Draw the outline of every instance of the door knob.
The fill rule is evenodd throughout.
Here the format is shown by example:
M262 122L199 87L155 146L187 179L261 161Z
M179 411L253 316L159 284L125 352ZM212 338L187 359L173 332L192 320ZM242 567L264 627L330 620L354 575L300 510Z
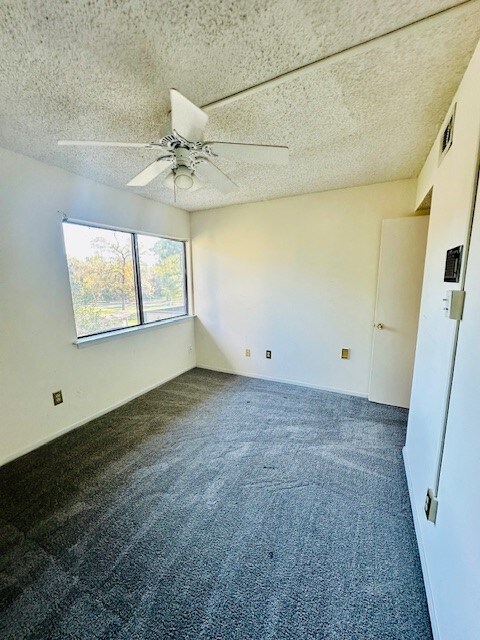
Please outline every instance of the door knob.
M384 324L382 323L378 323L376 326L376 328L380 330L384 329Z

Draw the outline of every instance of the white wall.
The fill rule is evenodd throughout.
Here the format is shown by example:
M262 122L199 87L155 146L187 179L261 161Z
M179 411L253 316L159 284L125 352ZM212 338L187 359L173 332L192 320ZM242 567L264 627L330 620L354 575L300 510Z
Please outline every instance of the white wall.
M480 420L478 399L480 383L480 346L479 331L480 321L480 192L478 196L465 288L466 296L464 314L460 329L450 405L439 495L439 508L437 522L432 534L429 538L428 558L432 581L434 581L438 620L443 640L454 639L471 640L480 638L480 624L478 606L480 602L480 517L479 500L480 478Z
M422 511L427 488L434 488L455 335L456 323L443 315L443 299L447 290L460 288L460 284L448 284L443 282L446 249L467 243L478 167L478 153L480 138L480 48L477 48L453 102L457 103L453 146L438 167L439 137L435 143L418 181L417 202L421 202L433 184L433 191L416 356L405 457L411 495L433 622L437 638L471 640L480 637L478 578L480 574L478 520L475 510L478 506L478 488L480 484L480 465L475 466L464 447L473 447L473 452L480 447L479 417L474 423L449 425L445 453L450 471L445 470L440 486L438 519L435 525L427 521ZM470 350L477 352L480 340L476 316L476 332L470 330ZM479 394L479 378L477 373L475 389L470 384L461 393ZM480 274L478 270L470 279L477 291ZM460 336L463 331L463 320L460 324ZM471 375L475 377L475 368L471 367ZM457 439L465 437L462 445ZM476 531L475 541L471 531ZM469 401L477 401L474 395Z
M192 241L195 293L197 362L199 366L295 382L357 394L366 394L368 389L381 228L382 219L412 214L414 207L416 181L410 180L299 196L192 213ZM340 360L341 347L351 348L351 360ZM272 349L272 360L265 360L265 349ZM251 348L251 358L244 357L245 348Z
M185 239L189 239L189 216L186 212L98 184L70 173L4 150L0 150L0 209L1 223L0 246L0 464L71 427L194 366L195 352L189 353L188 345L194 346L193 320L188 319L162 327L148 329L80 349L73 345L76 335L63 240L60 210L76 218ZM51 393L59 388L63 391L64 403L54 408Z

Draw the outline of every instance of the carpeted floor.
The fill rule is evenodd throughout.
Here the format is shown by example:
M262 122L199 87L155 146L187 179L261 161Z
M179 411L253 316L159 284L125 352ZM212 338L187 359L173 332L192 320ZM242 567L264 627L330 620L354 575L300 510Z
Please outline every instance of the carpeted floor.
M405 410L373 404L363 399L196 369L0 469L0 637L4 640L177 639L234 640L239 639L431 640L431 634L401 455L407 414Z

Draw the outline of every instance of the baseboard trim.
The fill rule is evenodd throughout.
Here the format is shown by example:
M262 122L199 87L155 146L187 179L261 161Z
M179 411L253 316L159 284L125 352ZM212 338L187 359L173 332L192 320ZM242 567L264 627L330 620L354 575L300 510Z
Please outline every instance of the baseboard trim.
M329 387L322 386L295 380L274 377L250 373L241 371L209 366L207 365L197 363L196 367L202 369L235 375L277 382L310 388L346 395L364 398L368 398L368 394L365 394L352 391Z
M419 553L424 581L433 636L435 640L441 640L433 595L424 544L420 525L419 514L415 502L415 494L406 447L403 447L403 457L411 508Z
M106 408L63 428L58 431L43 438L0 461L0 467L35 450L36 449L77 428L120 407L134 399L141 396L158 387L161 386L196 367L194 364L164 379L160 382L154 384L140 391L135 393L120 401Z

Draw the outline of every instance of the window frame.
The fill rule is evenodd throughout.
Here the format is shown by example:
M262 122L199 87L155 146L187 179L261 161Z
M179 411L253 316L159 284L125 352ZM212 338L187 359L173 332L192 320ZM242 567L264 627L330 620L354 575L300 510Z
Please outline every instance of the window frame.
M64 215L62 219L62 231L72 305L75 322L76 343L83 341L89 341L93 339L99 339L117 334L129 333L136 330L164 324L169 324L176 320L181 320L190 316L189 281L187 251L188 239L177 238L160 235L154 233L110 226L95 222L73 219ZM137 308L138 323L127 327L120 327L78 336L75 313L68 262L68 256L63 229L64 224L83 226L117 232L128 233L131 237L133 270L134 280L135 300ZM164 240L177 242L183 244L183 292L185 303L185 313L154 321L145 322L141 281L141 271L140 258L138 250L138 236L148 236Z

